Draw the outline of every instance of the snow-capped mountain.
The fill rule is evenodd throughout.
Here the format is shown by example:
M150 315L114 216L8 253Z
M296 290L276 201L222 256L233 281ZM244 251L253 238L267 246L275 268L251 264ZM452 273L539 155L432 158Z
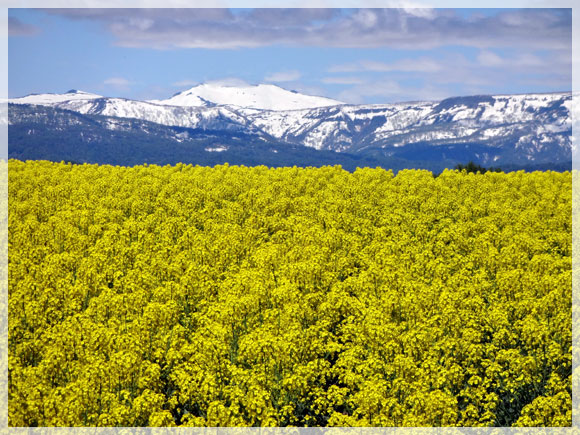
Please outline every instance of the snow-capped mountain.
M143 120L169 126L176 126L192 128L221 129L240 129L250 127L246 118L238 114L236 110L231 106L188 107L174 106L165 106L152 103L118 98L102 98L87 100L74 100L51 105L61 109L69 110L84 114L99 115L122 118L130 118Z
M33 95L10 100L10 103L33 108L37 104L55 109L55 116L62 111L70 111L92 117L108 117L102 127L113 130L121 125L113 119L139 120L166 127L221 132L219 141L224 142L224 134L232 136L243 134L277 146L283 144L383 159L402 159L409 161L465 162L471 160L484 165L520 165L571 162L571 93L558 93L457 97L435 102L419 102L373 105L347 105L334 100L295 93L272 85L241 87L200 85L166 100L142 101L104 97L74 90L62 95L51 94ZM9 117L10 126L23 125L19 114ZM34 110L25 112L29 123ZM181 141L183 136L175 136L176 141ZM163 137L174 137L172 132Z
M254 125L275 137L291 142L299 142L317 149L327 149L352 152L372 147L387 148L397 148L414 143L428 143L438 145L466 142L471 143L500 143L511 140L515 147L527 148L532 147L530 156L544 145L554 140L565 149L570 145L569 133L571 129L570 109L572 101L570 93L538 94L460 97L446 99L440 102L420 102L383 105L341 106L300 111L282 111L274 113L254 113L247 115Z
M294 110L330 106L344 103L324 97L306 95L293 91L289 91L274 85L266 84L239 86L229 86L213 84L201 84L190 89L179 93L168 99L162 100L151 100L152 103L169 106L204 107L219 105L229 105L262 110Z
M10 99L8 103L21 104L44 105L52 105L67 102L82 100L89 100L103 98L102 96L73 89L63 94L45 93L47 94L31 94L20 98Z

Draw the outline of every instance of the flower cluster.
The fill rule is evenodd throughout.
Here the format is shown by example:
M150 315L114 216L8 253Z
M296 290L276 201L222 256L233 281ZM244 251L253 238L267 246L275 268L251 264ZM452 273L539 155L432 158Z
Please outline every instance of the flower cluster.
M571 425L571 311L572 177L570 173L532 172L472 174L448 170L436 177L426 171L405 170L396 174L380 169L360 169L350 174L339 167L309 168L158 166L119 167L9 161L9 422L11 426L558 426Z

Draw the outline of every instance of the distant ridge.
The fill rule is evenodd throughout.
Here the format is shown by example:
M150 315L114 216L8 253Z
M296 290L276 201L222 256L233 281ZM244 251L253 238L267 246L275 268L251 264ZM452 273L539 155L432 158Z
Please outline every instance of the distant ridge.
M88 100L100 98L104 98L100 95L94 94L72 89L63 94L48 93L40 94L30 94L26 96L18 98L10 99L8 103L43 105L51 105L74 100Z
M51 158L56 154L50 148L66 142L89 142L91 161L98 158L98 144L110 145L118 155L117 161L122 162L127 151L115 138L122 133L125 143L130 143L132 136L136 144L154 141L149 149L163 145L163 153L169 160L176 147L203 143L203 147L187 158L189 162L215 161L293 164L316 160L309 151L307 160L297 155L307 149L346 155L389 167L419 167L436 169L470 161L486 167L565 167L571 160L571 92L500 95L457 96L438 101L423 101L388 104L350 105L331 99L300 94L273 85L233 86L207 84L194 87L165 100L143 101L106 97L76 90L61 94L38 94L10 100L9 118L10 152L13 156L20 143L29 158ZM243 143L254 143L251 159L243 154L251 151ZM97 130L85 124L88 118L99 125ZM62 111L71 111L86 118L69 117ZM73 124L85 126L83 131L71 130ZM281 151L292 146L292 157ZM51 110L40 111L39 105Z

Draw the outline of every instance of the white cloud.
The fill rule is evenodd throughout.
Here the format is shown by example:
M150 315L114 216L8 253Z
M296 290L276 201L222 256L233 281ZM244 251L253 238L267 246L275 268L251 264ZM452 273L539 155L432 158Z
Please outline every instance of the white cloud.
M480 65L490 67L505 67L511 69L527 69L529 68L544 69L548 68L552 70L557 67L561 67L570 60L557 55L558 59L554 55L542 57L529 52L521 52L515 55L503 57L489 50L481 50L477 57L477 60Z
M200 82L186 79L187 80L183 80L172 83L173 86L180 87L192 87L197 85L201 83Z
M381 79L379 80L370 81L360 85L354 86L338 94L337 98L342 101L353 104L359 104L368 101L369 97L373 98L380 97L382 102L396 102L416 100L440 100L453 95L449 89L439 86L430 85L424 86L403 86L398 82L394 80Z
M443 68L440 61L424 57L414 59L402 59L389 63L370 60L362 60L358 62L332 66L327 70L330 72L362 72L366 71L375 72L392 72L396 71L409 72L435 72L439 71Z
M366 9L361 9L355 13L353 18L355 22L361 25L365 28L371 28L375 26L378 20L377 16L372 10Z
M334 65L327 69L329 73L362 73L357 76L369 81L370 77L376 78L376 73L385 73L387 78L401 79L405 77L435 84L446 84L453 83L464 89L475 87L496 89L504 83L524 83L527 79L553 88L570 89L571 85L571 58L564 53L554 51L541 56L533 52L527 51L513 51L500 55L492 50L481 50L474 60L458 53L437 57L405 58L390 62L382 62L366 59L340 65Z
M427 49L450 45L456 45L489 49L495 47L529 47L535 49L571 49L571 9L530 8L501 11L491 15L475 14L465 17L449 9L414 8L414 2L402 0L391 3L403 8L385 8L348 10L307 8L233 10L216 8L166 9L45 9L46 13L56 14L74 19L99 21L115 36L117 45L128 47L147 47L157 49L194 48L229 49L280 45L330 47L388 47L392 49Z
M366 81L358 77L324 77L321 81L324 83L328 84L351 85L362 84Z
M301 83L297 83L292 85L292 90L296 91L303 94L314 96L329 97L327 89L317 86L311 86L305 85Z
M533 67L550 66L554 67L554 64L531 53L522 53L517 56L514 61L518 66L529 67Z
M352 63L332 66L329 72L359 72L353 77L329 76L322 79L322 83L337 83L348 82L352 77L352 86L346 87L339 93L332 97L351 103L361 103L379 97L385 101L436 100L450 96L501 93L505 92L505 84L512 84L516 83L520 86L541 86L559 90L569 90L571 86L571 67L570 58L555 51L541 57L533 52L511 52L499 54L489 50L482 50L475 59L456 53L437 58L403 59L390 63L379 62L366 59Z
M360 64L354 63L346 63L344 64L339 64L330 66L327 70L328 72L333 73L344 73L357 72L362 71Z
M403 7L404 11L411 15L419 17L429 19L434 19L437 15L436 10L433 8L424 7L418 3L406 2L408 7Z
M477 61L483 66L494 67L499 66L503 66L504 62L502 58L493 52L488 50L482 50L477 57Z
M291 70L289 71L282 71L271 74L265 77L265 81L270 82L289 82L299 80L301 77L301 73L296 70Z
M133 26L137 28L142 31L145 31L151 28L155 23L154 19L148 18L142 18L136 17L138 18L129 18L129 25Z
M386 72L393 71L418 72L435 72L439 71L443 68L437 60L422 57L424 58L412 59L404 59L396 61L392 63L385 63L370 61L363 62L362 65L365 70L376 71L382 71Z
M110 86L116 87L120 87L124 88L128 87L134 83L122 77L111 77L113 78L106 79L103 83Z

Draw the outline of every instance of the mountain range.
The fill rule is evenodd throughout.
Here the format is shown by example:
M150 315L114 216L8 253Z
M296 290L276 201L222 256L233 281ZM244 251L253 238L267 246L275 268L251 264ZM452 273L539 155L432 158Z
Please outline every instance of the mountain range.
M140 101L120 98L111 98L75 90L60 94L35 94L9 100L9 154L10 158L61 160L129 165L147 162L161 164L182 162L209 165L220 163L275 166L340 164L349 170L361 166L380 166L397 170L405 168L424 168L436 171L468 161L504 169L569 169L571 165L571 92L536 94L467 96L450 98L440 101L423 101L391 104L351 105L336 100L289 91L273 85L233 86L202 84L163 100Z

